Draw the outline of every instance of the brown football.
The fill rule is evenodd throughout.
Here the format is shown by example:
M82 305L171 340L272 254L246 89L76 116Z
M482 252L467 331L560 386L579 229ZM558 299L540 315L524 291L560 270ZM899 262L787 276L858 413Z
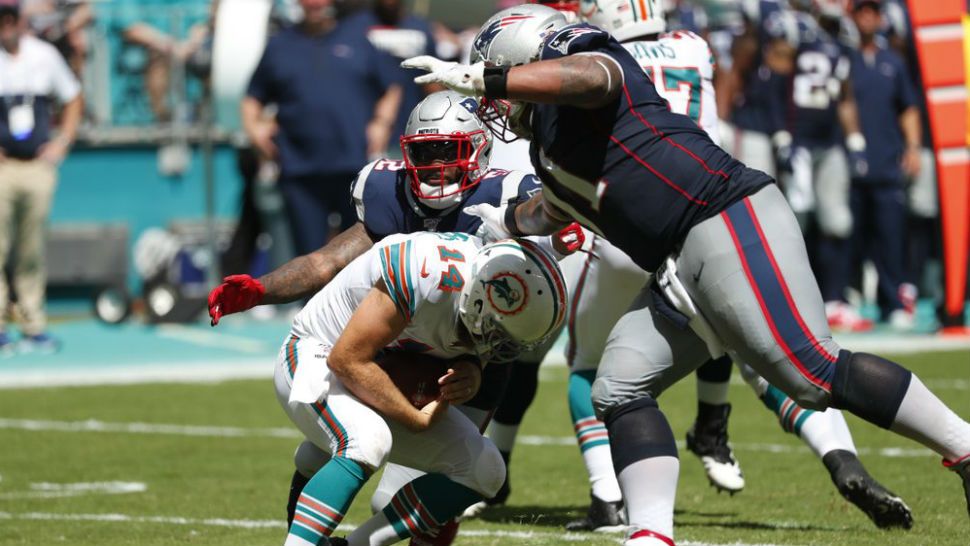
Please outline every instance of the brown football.
M411 403L415 408L421 408L438 397L441 392L437 380L448 372L449 362L445 360L424 354L399 351L387 351L378 356L376 361L388 375L392 381Z

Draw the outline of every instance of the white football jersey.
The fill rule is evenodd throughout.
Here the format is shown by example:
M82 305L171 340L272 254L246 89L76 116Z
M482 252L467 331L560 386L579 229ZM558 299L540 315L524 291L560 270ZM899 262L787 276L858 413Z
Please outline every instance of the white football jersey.
M470 280L470 263L482 245L481 239L461 233L422 233L389 235L341 271L330 283L314 296L294 319L292 331L297 337L317 339L330 347L334 345L356 309L370 291L382 280L398 309L408 321L407 327L389 348L430 354L436 357L449 358L475 353L472 347L463 345L458 336L458 306L461 290L465 282Z
M624 47L631 53L653 82L659 94L669 102L671 111L688 116L707 132L715 143L720 144L717 113L713 83L714 67L714 58L708 43L702 38L690 31L676 31L662 34L656 41L639 41L623 43Z

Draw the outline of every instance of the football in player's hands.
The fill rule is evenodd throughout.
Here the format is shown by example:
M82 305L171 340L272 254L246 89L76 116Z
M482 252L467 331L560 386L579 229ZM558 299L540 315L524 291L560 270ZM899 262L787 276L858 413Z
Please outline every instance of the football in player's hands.
M451 363L446 360L423 354L400 351L385 351L375 359L378 364L388 375L393 383L415 408L420 409L440 397L440 387L437 380L447 373Z

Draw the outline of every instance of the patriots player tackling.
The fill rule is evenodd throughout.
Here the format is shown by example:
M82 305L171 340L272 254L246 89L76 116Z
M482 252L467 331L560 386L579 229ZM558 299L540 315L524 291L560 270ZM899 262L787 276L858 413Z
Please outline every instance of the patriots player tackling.
M490 168L491 137L475 114L479 103L450 91L431 94L412 111L402 143L403 161L380 159L365 166L354 181L351 191L359 222L318 251L298 258L257 280L245 275L227 277L224 283L213 290L209 298L209 311L214 325L226 314L243 311L261 303L286 302L309 296L326 286L352 260L368 251L376 241L393 234L423 231L452 231L473 234L482 229L480 217L462 213L461 209L487 203L495 206L513 199L525 200L541 189L534 175ZM507 367L494 364L486 368L480 393L460 407L481 428L487 422L506 380ZM287 512L289 523L293 520L298 499L307 482L330 458L330 454L306 440L295 452L296 470L293 475ZM385 507L402 485L422 473L389 463L371 503L376 513ZM558 237L553 244L555 252L570 251Z
M432 72L419 81L438 82L467 95L485 95L488 122L499 135L515 134L532 140L531 155L544 189L526 203L480 211L492 235L551 233L573 218L612 242L644 270L656 272L657 280L643 290L612 331L592 391L593 405L609 431L613 460L631 524L627 545L673 545L673 506L679 465L673 434L654 398L713 354L726 351L752 367L801 406L819 410L832 406L846 409L875 424L916 440L942 455L947 466L956 470L970 496L970 425L945 406L910 371L878 356L844 350L832 339L797 222L773 179L732 159L688 118L670 112L632 56L604 31L585 25L565 25L558 13L519 13L514 8L499 13L483 27L479 62L466 66L419 58L405 63Z

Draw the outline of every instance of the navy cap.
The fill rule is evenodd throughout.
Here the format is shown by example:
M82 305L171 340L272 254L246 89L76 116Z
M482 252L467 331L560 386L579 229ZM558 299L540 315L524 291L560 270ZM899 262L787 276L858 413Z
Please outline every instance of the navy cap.
M869 5L875 7L876 9L880 9L882 4L881 0L851 0L851 7L853 12L858 10L865 6Z

